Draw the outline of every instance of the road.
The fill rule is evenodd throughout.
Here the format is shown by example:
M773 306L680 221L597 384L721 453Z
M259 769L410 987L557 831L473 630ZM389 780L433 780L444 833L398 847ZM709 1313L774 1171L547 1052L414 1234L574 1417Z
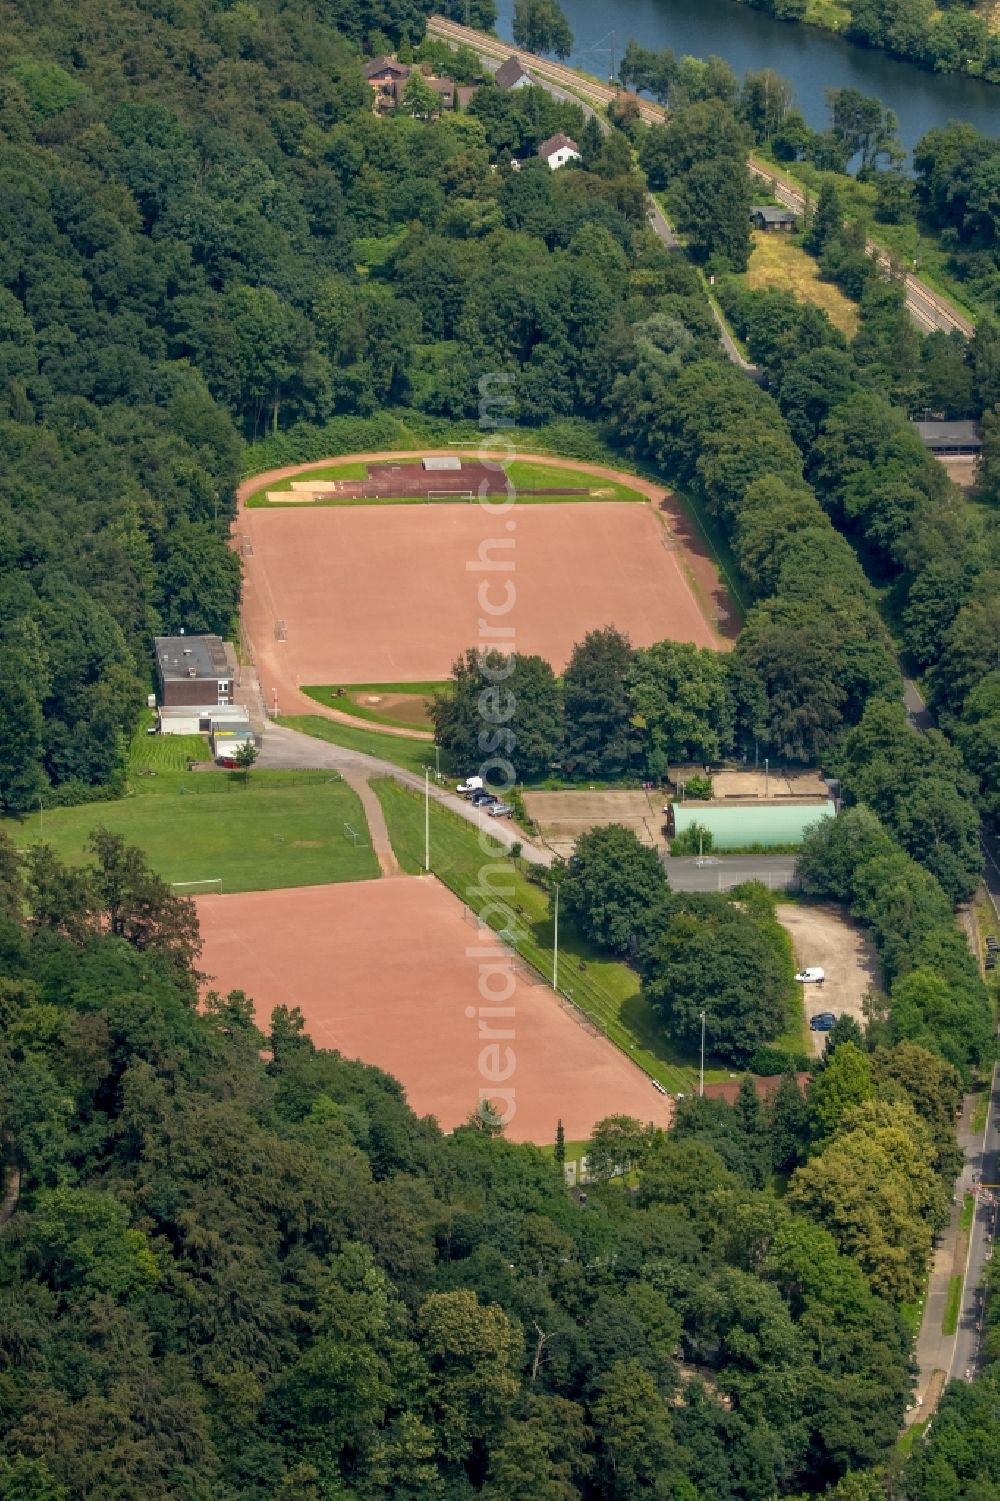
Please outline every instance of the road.
M334 769L349 779L357 775L365 777L391 777L403 786L422 794L425 789L424 779L393 764L357 751L341 747L272 722L267 729L256 766L262 769ZM544 866L552 864L552 854L529 843L520 829L505 819L497 819L481 813L464 799L438 786L432 775L427 785L431 799L477 827L485 830L506 849L516 842L522 845L521 857L529 864Z
M406 788L423 794L424 784L422 777L381 759L318 739L272 721L266 731L256 766L261 769L303 770L307 769L336 770L350 780L356 777L391 777ZM794 872L794 857L742 856L702 860L695 858L664 859L671 886L678 891L724 891L749 879L760 880L774 890L790 886ZM533 844L519 827L505 820L489 818L464 799L437 785L432 775L429 782L430 799L478 828L482 828L506 848L520 842L522 859L535 866L549 866L555 859L551 851Z
M979 1370L985 1296L984 1279L986 1268L992 1256L1000 1202L1000 1082L996 1068L992 1078L988 1116L982 1137L974 1144L972 1154L967 1156L967 1167L975 1177L976 1208L970 1240L959 1322L947 1379L971 1379ZM970 1185L966 1179L959 1184L958 1198L960 1202Z
M494 37L438 16L431 16L427 28L429 33L456 46L462 44L472 47L487 64L495 66L513 54L519 57L541 84L561 91L556 95L603 111L622 91L565 66L534 55ZM941 330L947 332L957 329L970 338L975 327L954 305L912 274L905 275L906 302L911 318L923 332ZM802 215L813 197L785 178L771 165L751 156L748 160L748 169L767 183L775 199ZM649 124L663 124L669 113L663 106L637 98L640 118ZM865 248L887 270L895 269L893 259L885 248L870 239Z
M974 1135L970 1126L978 1096L966 1096L957 1135L965 1160L955 1191L955 1202L949 1224L935 1253L916 1351L921 1402L930 1390L929 1413L923 1405L908 1412L907 1423L918 1422L932 1413L940 1394L934 1384L957 1379L972 1379L979 1367L983 1314L985 1269L992 1255L1000 1203L1000 1064L992 1072L987 1119L983 1133ZM959 1220L965 1193L977 1189L976 1208L969 1240L956 1335L944 1336L942 1326L951 1278L954 1274L954 1249L959 1237ZM980 841L984 858L983 883L1000 918L1000 845L994 835L981 824ZM904 703L910 725L924 733L935 727L934 717L913 680L903 674ZM999 1187L984 1190L983 1184Z
M795 857L790 855L761 856L757 855L705 857L700 860L696 857L673 858L665 854L664 863L671 887L677 891L696 892L725 891L744 882L753 880L760 881L771 889L787 889L794 881Z

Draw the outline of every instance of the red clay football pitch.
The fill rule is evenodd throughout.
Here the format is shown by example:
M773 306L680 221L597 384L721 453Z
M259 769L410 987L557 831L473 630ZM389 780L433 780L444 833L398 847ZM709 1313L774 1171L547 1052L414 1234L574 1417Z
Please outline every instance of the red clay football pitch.
M285 699L302 685L361 682L413 682L446 679L456 657L467 647L488 642L543 656L559 672L586 631L611 624L628 633L637 647L667 638L720 649L726 646L698 601L681 561L680 543L665 547L662 521L651 504L592 501L516 506L500 517L475 504L397 505L244 510L238 524L250 547L245 556L245 610L261 679L268 696L276 689ZM481 620L497 632L492 638L483 633Z
M483 1097L511 1115L505 1132L510 1140L551 1144L561 1118L568 1141L586 1138L597 1121L616 1112L669 1125L673 1104L655 1090L650 1080L603 1037L593 1036L564 1010L548 986L532 983L511 968L509 955L493 936L467 921L460 902L432 876L200 897L197 906L204 942L202 967L216 990L244 989L253 996L262 1027L277 1004L300 1007L314 1042L386 1070L402 1082L414 1111L435 1116L446 1131L464 1122Z

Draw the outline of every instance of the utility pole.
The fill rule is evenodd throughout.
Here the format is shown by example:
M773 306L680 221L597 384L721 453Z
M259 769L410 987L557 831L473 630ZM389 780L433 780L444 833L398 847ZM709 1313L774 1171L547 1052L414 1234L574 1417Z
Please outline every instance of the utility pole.
M706 1015L705 1009L700 1012L701 1024L700 1076L699 1097L704 1097L704 1077L705 1043Z
M425 872L430 872L430 834L429 811L429 766L425 764Z
M767 799L769 795L769 761L766 757L764 762L765 770L765 799Z
M558 993L558 941L559 919L559 905L560 887L557 883L554 888L555 893L554 916L554 937L553 966L552 989Z

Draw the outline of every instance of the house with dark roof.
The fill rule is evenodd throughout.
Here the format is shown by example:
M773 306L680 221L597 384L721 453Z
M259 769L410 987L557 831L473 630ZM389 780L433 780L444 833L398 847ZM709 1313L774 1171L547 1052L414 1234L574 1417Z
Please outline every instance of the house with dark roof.
M381 85L405 80L412 70L409 65L400 63L397 59L385 56L379 56L368 61L363 68L363 74L366 80L374 87Z
M428 85L438 96L443 109L453 109L455 105L456 88L452 80L444 78L426 77L425 81Z
M537 154L553 170L562 167L572 160L581 160L581 155L577 143L563 133L559 132L542 142L538 147Z
M793 211L783 206L764 204L762 205L752 205L750 213L751 221L755 229L767 232L791 233L795 231L798 221Z
M505 89L518 89L535 85L535 80L516 55L512 55L494 72L494 79L497 85Z
M372 59L363 66L363 75L373 90L374 100L374 108L376 112L386 109L400 101L405 84L413 70L409 65L403 64L394 58L386 56L380 56Z

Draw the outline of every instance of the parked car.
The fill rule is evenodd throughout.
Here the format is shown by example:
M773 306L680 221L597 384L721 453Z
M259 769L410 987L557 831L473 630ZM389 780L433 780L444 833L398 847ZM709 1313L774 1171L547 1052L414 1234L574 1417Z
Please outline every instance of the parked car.
M486 805L494 803L498 800L495 795L484 790L480 790L472 793L469 799L473 806L477 806Z
M512 816L515 810L511 805L499 800L495 800L487 810L491 815L497 817L507 817Z
M810 1020L809 1025L812 1030L817 1031L830 1031L836 1024L837 1018L832 1012L825 1012L814 1015Z
M460 796L470 797L473 793L483 790L484 785L482 777L476 776L470 776L457 785L456 791Z
M825 972L822 967L814 966L810 966L796 973L794 978L796 982L806 984L811 983L822 984L825 979Z

